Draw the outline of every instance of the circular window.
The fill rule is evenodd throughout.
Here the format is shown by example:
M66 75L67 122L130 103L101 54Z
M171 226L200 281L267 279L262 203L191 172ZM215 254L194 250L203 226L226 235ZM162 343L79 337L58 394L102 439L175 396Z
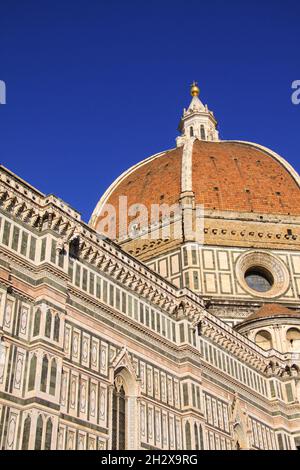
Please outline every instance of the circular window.
M290 279L288 271L282 260L267 252L252 251L242 254L238 259L236 265L236 272L238 281L243 290L247 292L253 296L265 298L273 298L282 295L289 289Z
M246 271L245 276L245 280L249 288L253 289L254 291L261 292L266 292L270 291L274 283L273 275L269 271L264 268L260 267L252 267Z

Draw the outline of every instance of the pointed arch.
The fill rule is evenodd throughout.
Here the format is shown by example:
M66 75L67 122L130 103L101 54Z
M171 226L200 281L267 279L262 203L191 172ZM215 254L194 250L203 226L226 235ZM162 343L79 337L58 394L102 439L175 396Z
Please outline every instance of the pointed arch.
M45 330L45 336L49 338L51 337L52 319L52 315L50 310L48 310L46 315Z
M126 399L123 380L121 376L117 375L115 382L113 393L112 421L112 450L125 450L126 446Z
M55 395L56 387L57 368L56 360L54 358L51 363L50 380L50 384L49 391L50 395Z
M58 314L55 315L54 326L54 333L53 337L54 341L58 342L59 341L60 325L60 319Z
M41 415L39 415L37 422L36 430L35 443L35 450L41 450L42 443L43 429L43 419Z
M186 450L192 450L191 435L191 429L189 421L187 421L185 425L185 434L186 446Z
M42 363L41 381L40 386L41 391L46 392L47 386L48 367L48 363L49 363L47 356L44 356Z
M38 308L35 314L34 323L33 336L38 336L40 333L41 314L41 310L39 309Z
M112 367L114 370L114 377L116 376L116 372L121 371L123 372L121 373L127 375L124 378L126 382L126 377L129 384L133 384L134 386L133 393L137 392L136 391L135 389L137 384L137 376L132 362L130 356L126 347L124 347L116 357L113 362Z
M139 418L138 413L137 398L139 395L139 383L136 376L135 371L127 350L124 348L114 361L115 368L113 372L113 381L114 385L112 398L113 404L112 415L112 447L115 449L135 449L138 444L137 425Z
M22 450L28 450L30 434L31 424L31 417L28 415L24 422L23 430L22 445Z
M53 426L51 418L50 417L47 421L46 428L45 446L45 450L49 450L51 449L52 433Z
M28 385L28 391L31 391L35 389L36 370L37 363L37 359L35 354L34 354L31 359L30 364L29 376Z

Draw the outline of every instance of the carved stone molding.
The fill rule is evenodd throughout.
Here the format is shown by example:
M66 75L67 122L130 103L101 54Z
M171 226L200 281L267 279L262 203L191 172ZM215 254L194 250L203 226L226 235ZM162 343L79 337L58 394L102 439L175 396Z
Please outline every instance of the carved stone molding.
M253 296L266 299L266 298L271 299L283 295L288 289L290 285L290 277L287 269L281 259L267 252L261 251L252 251L252 250L241 255L238 259L236 265L236 272L237 278L242 288ZM274 281L272 286L268 292L261 292L255 291L249 287L245 280L245 274L249 268L263 268L272 274Z

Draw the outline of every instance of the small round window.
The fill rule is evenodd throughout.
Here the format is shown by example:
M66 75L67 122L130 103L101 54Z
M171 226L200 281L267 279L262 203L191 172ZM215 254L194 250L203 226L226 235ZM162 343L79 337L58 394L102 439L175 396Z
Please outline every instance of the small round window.
M241 287L252 296L264 298L272 298L283 295L288 289L290 285L290 278L289 273L283 261L272 254L266 252L256 251L250 251L241 255L238 259L236 265L236 270L237 278Z
M260 267L251 267L246 271L245 276L245 280L249 288L257 292L261 292L262 293L267 292L271 290L274 284L274 280L273 276L269 271L264 268Z

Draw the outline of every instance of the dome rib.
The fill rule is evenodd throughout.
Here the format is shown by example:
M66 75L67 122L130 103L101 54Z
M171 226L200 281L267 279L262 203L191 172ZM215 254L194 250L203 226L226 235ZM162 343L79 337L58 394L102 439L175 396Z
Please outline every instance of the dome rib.
M188 153L192 153L187 160L186 146L162 152L152 156L135 165L121 175L108 189L101 198L94 211L89 224L96 229L104 203L111 203L118 209L118 196L128 196L128 206L135 204L144 204L150 213L152 204L166 204L171 205L179 202L182 188L183 174L186 188L190 177L190 186L195 197L195 203L203 205L205 210L209 210L251 213L269 215L283 215L300 216L300 178L294 169L281 157L269 149L253 143L237 141L218 141L212 142L195 139Z

